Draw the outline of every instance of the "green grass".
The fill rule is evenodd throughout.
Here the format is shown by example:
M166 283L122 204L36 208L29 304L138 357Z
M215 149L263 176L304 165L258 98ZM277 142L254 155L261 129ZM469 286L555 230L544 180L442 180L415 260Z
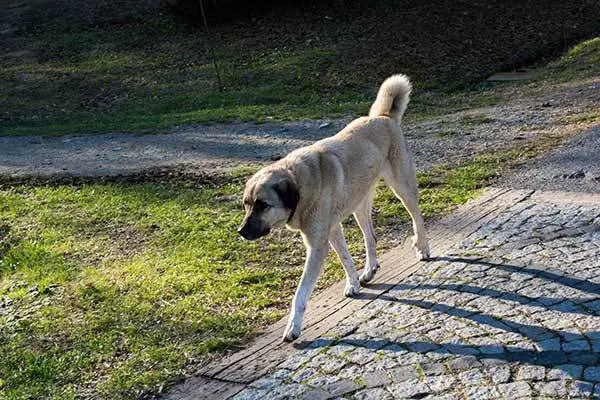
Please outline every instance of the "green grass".
M172 37L158 49L120 49L106 48L99 43L120 43L125 35L146 35L145 31L97 32L89 50L82 49L46 62L15 65L0 70L0 78L7 83L6 90L0 93L0 102L9 112L6 122L0 126L0 135L21 135L36 134L53 135L81 133L131 132L140 131L159 132L182 124L239 121L291 120L346 117L367 114L378 86L366 88L365 83L345 77L342 82L320 76L329 64L341 62L340 55L325 48L293 48L273 51L265 57L251 57L250 61L237 59L235 44L221 43L219 53L221 73L227 88L222 92L215 90L212 62L207 56L203 37ZM492 94L477 91L466 94L458 93L441 98L437 96L417 98L411 104L413 118L423 118L444 111L461 110L478 105L495 103L499 100ZM61 40L74 41L73 35L68 35ZM74 46L87 46L87 42L81 40Z
M0 128L0 135L40 134L49 135L116 132L161 132L178 125L209 122L283 120L333 118L367 114L376 86L368 89L358 82L346 82L338 86L334 81L323 81L318 74L325 64L340 56L322 49L290 49L247 64L233 58L236 49L222 45L221 71L228 88L223 92L215 91L212 65L199 49L200 43L188 38L173 39L150 52L97 49L63 60L10 66L0 70L0 77L6 84L6 89L0 93L0 103L7 111L8 116ZM407 116L408 120L420 120L445 113L503 102L485 87L444 94L423 92L414 96ZM578 46L550 67L549 71L564 80L597 75L597 38ZM115 38L98 38L101 42L122 40ZM483 122L478 120L462 121L470 124ZM124 31L110 35L124 35L129 33Z
M205 54L205 37L191 38L182 34L161 45L159 49L111 49L97 48L75 56L41 64L35 63L4 68L0 73L0 79L9 83L7 89L0 98L0 103L15 111L0 129L0 134L52 134L133 131L144 129L163 130L177 125L202 122L219 122L235 120L297 119L330 116L352 115L368 109L368 98L361 98L361 90L334 87L315 78L315 71L320 71L333 55L321 49L294 49L278 52L265 59L258 58L247 63L235 58L235 46L225 44L221 45L220 66L227 89L222 92L214 90L214 78L211 61ZM130 30L120 32L98 33L97 42L124 41L119 35L131 35ZM134 31L133 35L145 35Z
M476 114L472 114L474 115L467 115L463 116L460 120L460 123L464 125L477 125L491 123L495 121L495 119L491 117L484 115Z
M539 79L551 79L555 81L568 82L575 80L581 80L600 77L600 36L595 38L581 42L571 48L561 57L549 63L541 72Z
M164 385L200 363L203 358L234 346L285 314L300 273L304 252L300 239L287 231L277 231L270 240L242 241L235 230L243 215L239 199L242 182L249 172L245 170L210 181L187 178L149 182L80 182L68 183L35 181L5 182L0 193L0 350L4 355L0 368L0 398L74 398L88 392L109 399L124 399L156 392ZM475 196L479 190L495 173L488 163L476 163L453 169L440 168L419 176L423 212L427 218L435 217ZM406 212L388 189L381 186L375 202L377 231L388 231L407 224ZM323 287L342 278L342 269L331 255L318 287ZM356 255L363 252L360 231L350 222L346 229L351 251ZM382 250L390 245L384 241L378 245Z
M561 122L565 124L590 123L594 123L600 121L600 110L596 110L598 111L575 115L567 117L561 119Z
M68 398L80 389L74 384L90 385L105 398L128 398L154 390L168 378L181 373L186 364L210 353L232 345L264 324L280 316L283 299L288 299L291 289L285 280L297 277L298 271L293 268L301 254L293 255L297 243L285 241L247 243L238 238L235 229L242 215L238 202L217 199L238 193L240 188L237 182L196 186L189 183L90 184L74 185L16 185L2 190L0 219L4 230L0 292L11 313L1 316L2 338L0 345L5 355L0 371L3 381L3 393L9 398L43 397Z
M0 22L17 30L0 38L0 45L8 49L1 57L0 135L55 135L81 133L134 132L160 132L181 124L233 121L252 121L346 117L366 114L381 80L393 73L404 72L411 76L417 89L408 117L419 119L435 114L499 101L494 95L481 90L463 90L498 69L504 68L515 55L515 48L537 55L555 50L566 34L575 37L591 33L592 12L578 16L580 9L567 13L558 6L545 9L547 22L557 18L566 26L568 17L577 19L572 32L549 32L541 39L530 41L524 34L516 44L508 29L498 30L483 20L474 20L465 26L461 11L486 15L491 11L482 3L444 5L445 13L431 13L432 5L415 5L415 22L398 29L398 20L406 17L393 1L370 3L368 9L358 4L339 4L307 16L296 10L233 23L214 23L209 34L183 23L169 14L140 12L138 2L125 0L112 6L87 0L76 2L68 0L25 0L19 3L9 0L1 0L3 8L12 10L0 18ZM504 28L516 23L520 30L525 29L518 21L523 12L509 5L500 5L493 18ZM587 44L571 50L564 62L584 73L588 64L598 61L588 56ZM210 48L215 49L224 87L223 91L217 90ZM472 44L465 48L463 38L472 37ZM335 15L335 22L325 19L320 15ZM536 30L535 21L527 20L527 26Z

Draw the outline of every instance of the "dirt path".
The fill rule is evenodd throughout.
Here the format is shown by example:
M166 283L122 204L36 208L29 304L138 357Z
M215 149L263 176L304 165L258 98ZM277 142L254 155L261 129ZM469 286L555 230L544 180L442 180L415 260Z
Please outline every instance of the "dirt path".
M596 193L600 192L600 124L585 133L578 136L564 145L560 146L547 155L520 167L511 174L502 178L497 184L513 188L541 190L591 192Z
M101 176L127 174L150 168L181 165L206 172L218 172L245 165L258 165L267 163L296 148L334 134L349 121L304 121L300 122L241 123L206 126L187 126L174 129L167 134L149 135L115 134L91 136L46 137L40 136L12 137L0 137L0 173L14 175L39 175L70 174L80 176ZM588 116L597 114L600 101L600 79L593 79L574 86L565 84L520 85L497 88L494 92L502 101L501 105L482 107L445 115L418 122L405 124L405 130L419 170L441 163L455 163L476 155L524 145L543 135L569 136L593 126L595 119Z

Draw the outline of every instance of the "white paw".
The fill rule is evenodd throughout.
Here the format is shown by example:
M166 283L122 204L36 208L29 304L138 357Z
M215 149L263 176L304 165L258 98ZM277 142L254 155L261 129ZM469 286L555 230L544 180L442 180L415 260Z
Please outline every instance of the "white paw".
M371 267L366 266L363 271L363 272L360 277L360 283L364 285L371 281L374 277L376 272L379 267L378 263Z
M413 237L413 246L412 246L415 252L416 256L419 260L426 260L430 258L430 253L428 245L426 240L423 240L422 243L417 243L417 239Z
M360 290L360 285L357 279L356 282L347 282L344 291L344 295L347 297L352 297L359 294Z
M291 318L284 332L284 334L282 340L285 342L292 342L300 336L301 330L301 323L296 323L293 318Z

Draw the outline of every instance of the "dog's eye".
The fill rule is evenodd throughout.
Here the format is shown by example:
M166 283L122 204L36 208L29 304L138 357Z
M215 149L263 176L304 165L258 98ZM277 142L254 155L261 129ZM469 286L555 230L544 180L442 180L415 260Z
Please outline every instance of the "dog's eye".
M258 199L257 199L254 204L254 207L260 210L265 209L269 207L269 204L268 204L262 200Z

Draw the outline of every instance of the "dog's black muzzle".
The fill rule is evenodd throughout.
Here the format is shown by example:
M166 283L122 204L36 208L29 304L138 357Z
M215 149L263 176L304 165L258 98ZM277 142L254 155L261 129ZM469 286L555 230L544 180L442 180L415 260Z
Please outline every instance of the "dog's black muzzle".
M238 230L238 232L241 236L247 240L255 240L261 237L266 235L270 232L270 228L265 228L267 229L262 228L260 222L255 220L256 219L248 218Z

